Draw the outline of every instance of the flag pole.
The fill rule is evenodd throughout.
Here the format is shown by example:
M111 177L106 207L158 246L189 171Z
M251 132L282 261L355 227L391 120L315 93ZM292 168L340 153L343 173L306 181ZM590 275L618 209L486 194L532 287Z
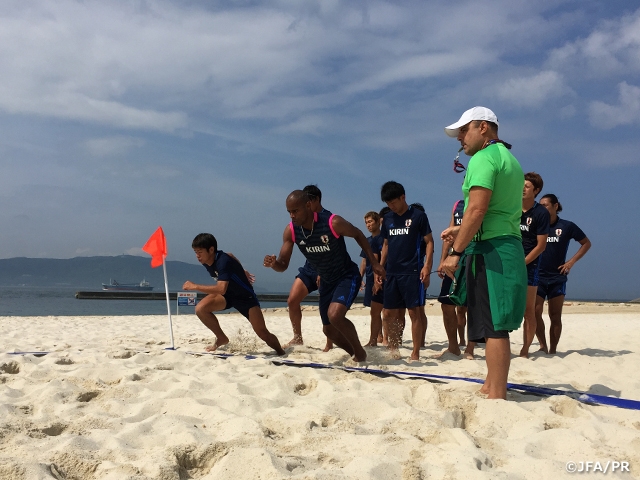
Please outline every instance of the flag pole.
M166 299L168 314L169 329L170 333L171 343L171 350L175 350L172 323L170 307L170 301L168 285L167 277L165 260L165 256L163 254L163 261L162 261L164 277L164 283L165 287Z

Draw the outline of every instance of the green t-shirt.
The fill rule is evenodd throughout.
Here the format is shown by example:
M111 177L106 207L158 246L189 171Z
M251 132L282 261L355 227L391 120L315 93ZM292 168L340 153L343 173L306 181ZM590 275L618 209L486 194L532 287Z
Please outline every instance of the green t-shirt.
M478 232L472 241L480 241L507 235L515 236L521 239L520 224L522 209L522 196L524 184L524 173L518 161L502 143L495 143L477 152L469 161L462 189L465 201L465 212L468 205L469 192L472 187L483 187L492 191L488 209Z

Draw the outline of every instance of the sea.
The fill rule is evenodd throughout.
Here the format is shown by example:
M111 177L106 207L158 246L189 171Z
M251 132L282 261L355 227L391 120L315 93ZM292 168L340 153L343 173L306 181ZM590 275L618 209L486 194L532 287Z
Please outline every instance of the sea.
M15 286L0 286L0 317L5 316L116 316L139 315L167 315L166 300L123 300L101 299L76 299L74 294L78 291L90 291L90 288L61 286L55 287ZM570 301L585 301L611 303L627 302L630 300L592 299L566 298ZM286 302L261 302L261 308L279 308L286 307ZM195 314L195 307L183 306L179 308L179 314ZM171 313L176 315L177 305L176 299L170 302ZM236 310L228 310L220 313L230 313ZM285 295L288 292L279 292Z
M122 300L100 299L76 299L74 294L78 291L89 291L90 289L79 287L54 287L0 286L0 317L5 316L116 316L139 315L167 315L167 300ZM261 308L270 308L287 307L285 302L261 302ZM195 307L179 306L179 314L195 314ZM171 313L176 314L177 304L176 299L170 302ZM230 313L232 309L225 312Z

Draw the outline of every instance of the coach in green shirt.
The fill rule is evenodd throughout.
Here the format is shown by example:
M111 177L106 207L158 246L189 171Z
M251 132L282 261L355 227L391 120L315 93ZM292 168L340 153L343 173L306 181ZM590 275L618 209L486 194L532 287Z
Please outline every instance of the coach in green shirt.
M524 174L517 160L508 150L512 147L498 138L498 119L492 111L484 107L475 107L463 113L459 121L445 128L447 135L458 138L465 153L471 156L462 188L465 200L465 211L461 226L447 228L440 237L453 245L441 267L452 278L458 269L461 257L465 255L464 276L459 279L460 286L466 287L466 297L468 309L468 340L486 344L487 375L481 392L495 399L506 399L506 388L511 355L509 332L520 328L525 308L527 288L527 277L520 231L520 222Z

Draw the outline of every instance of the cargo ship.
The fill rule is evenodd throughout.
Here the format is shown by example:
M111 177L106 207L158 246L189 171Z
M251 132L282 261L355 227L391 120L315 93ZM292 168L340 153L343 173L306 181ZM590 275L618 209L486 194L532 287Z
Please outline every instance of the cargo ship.
M152 291L154 287L152 286L144 279L139 283L135 284L119 283L116 280L110 279L110 283L106 284L102 283L102 289L108 291L132 291L147 292Z

